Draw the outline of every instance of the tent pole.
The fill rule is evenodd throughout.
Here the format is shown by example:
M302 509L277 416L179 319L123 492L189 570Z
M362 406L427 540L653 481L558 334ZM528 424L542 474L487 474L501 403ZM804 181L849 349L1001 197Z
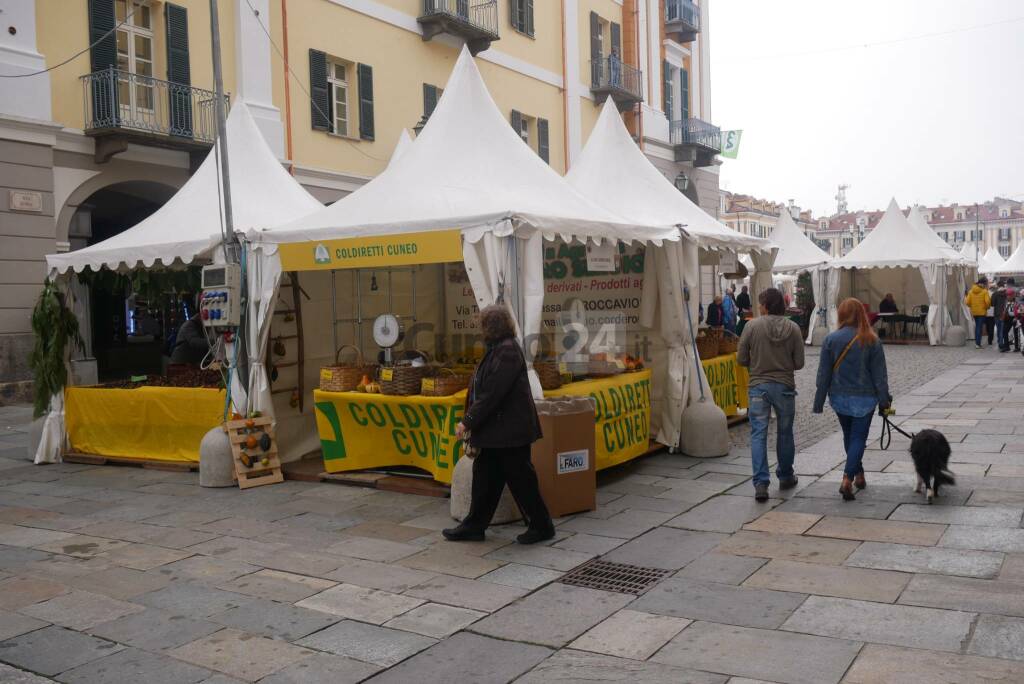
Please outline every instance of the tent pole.
M218 0L210 0L210 18L212 55L215 97L214 103L217 122L217 144L220 150L221 180L224 191L223 196L223 208L228 242L238 244L233 228L232 196L230 189L230 180L223 84L220 34L219 27Z

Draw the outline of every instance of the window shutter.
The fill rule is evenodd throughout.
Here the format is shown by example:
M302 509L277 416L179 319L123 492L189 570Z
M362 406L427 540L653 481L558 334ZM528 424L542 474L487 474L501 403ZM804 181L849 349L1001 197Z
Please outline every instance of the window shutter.
M534 35L534 0L525 0L525 33L533 38Z
M520 25L519 18L519 0L509 0L510 20L511 25L515 30L519 30Z
M374 110L373 81L372 66L360 63L357 68L358 72L359 104L359 118L360 138L371 141L375 139Z
M186 8L168 3L165 7L165 15L167 54L167 79L170 83L168 104L171 134L191 138L193 133L188 34L188 16Z
M545 119L537 119L538 154L545 163L550 163L549 154L549 122Z
M683 68L680 71L680 89L681 95L680 99L681 117L684 121L685 120L690 118L689 99L688 74L687 69Z
M94 44L90 52L90 66L93 73L116 68L117 60L116 35L112 30L116 25L114 0L88 0L89 45ZM92 115L95 124L104 126L115 125L118 110L116 80L112 75L108 78L97 78L92 81ZM103 38L107 31L111 33Z
M438 90L436 86L424 83L423 86L423 115L425 120L430 117L436 107L438 100Z
M311 101L311 124L313 129L318 130L331 131L332 123L329 117L330 103L330 95L328 87L326 53L310 48L309 53L310 87Z
M522 118L522 114L516 110L511 110L511 124L517 136L521 136Z
M673 90L672 67L667 61L663 61L662 67L663 69L663 110L669 121L673 121Z
M600 24L598 13L592 11L590 14L590 50L592 77L592 86L596 86L600 83L601 69L601 57Z
M618 23L612 22L610 25L611 46L615 51L619 58L622 59L621 32L621 28Z

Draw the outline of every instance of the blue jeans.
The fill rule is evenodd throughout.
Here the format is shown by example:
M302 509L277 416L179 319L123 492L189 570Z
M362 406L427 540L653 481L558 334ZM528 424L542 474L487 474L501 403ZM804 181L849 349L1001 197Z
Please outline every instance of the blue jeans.
M793 430L796 390L778 382L769 382L750 387L748 391L749 404L748 415L751 428L751 444L753 479L753 485L768 484L770 480L768 466L767 443L768 429L771 412L774 408L777 424L777 455L778 463L776 474L779 479L788 479L794 476L793 468L795 449Z
M865 416L859 417L837 414L843 433L845 450L847 457L844 473L851 479L864 472L862 460L874 412L870 412Z
M985 328L986 322L986 316L974 316L975 328L975 338L976 346L980 346Z
M995 322L996 326L996 335L997 343L1000 349L1004 349L1009 347L1007 323L1001 317L997 317Z

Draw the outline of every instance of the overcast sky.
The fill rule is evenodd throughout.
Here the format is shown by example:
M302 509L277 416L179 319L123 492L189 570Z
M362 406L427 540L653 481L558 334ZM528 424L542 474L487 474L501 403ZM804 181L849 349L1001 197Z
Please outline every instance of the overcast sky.
M883 209L893 195L900 204L972 203L1001 195L1024 201L1024 3L1019 0L774 0L710 0L712 121L723 129L744 129L738 160L723 160L721 188L778 201L793 200L818 214L834 212L836 187L845 182L850 209ZM903 41L885 45L836 49L885 41ZM951 31L948 35L907 40L920 35ZM1012 20L1016 21L969 30L962 29Z

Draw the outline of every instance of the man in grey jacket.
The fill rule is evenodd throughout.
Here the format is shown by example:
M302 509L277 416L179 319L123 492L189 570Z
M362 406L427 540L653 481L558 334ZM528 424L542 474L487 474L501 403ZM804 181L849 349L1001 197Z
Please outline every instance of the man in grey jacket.
M749 401L748 416L751 429L751 443L753 480L756 501L767 501L770 478L768 466L767 436L771 410L775 410L777 425L777 474L780 489L791 489L799 483L793 469L795 450L793 431L796 390L794 372L804 367L804 344L799 326L784 316L785 305L782 293L777 288L769 288L758 296L760 316L745 326L738 346L738 364L749 368L750 379L748 393Z

